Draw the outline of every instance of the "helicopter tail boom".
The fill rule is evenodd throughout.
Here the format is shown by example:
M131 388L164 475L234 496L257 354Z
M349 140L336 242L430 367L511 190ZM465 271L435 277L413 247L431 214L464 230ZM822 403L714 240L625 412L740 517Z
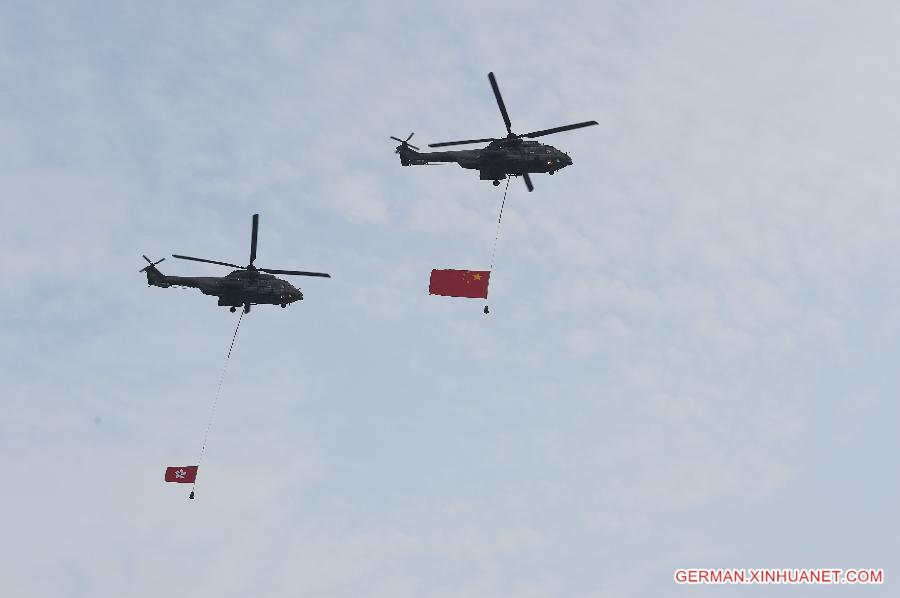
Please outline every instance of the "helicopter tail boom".
M395 151L400 157L402 166L417 165L422 165L427 163L427 160L422 159L421 154L418 153L418 147L409 143L409 140L413 137L414 133L411 133L405 140L394 136L389 137L393 140L400 142Z
M402 145L397 147L397 152L400 156L401 163L403 166L418 165L424 165L428 163L428 160L423 157L420 153L406 146Z
M164 287L168 287L171 285L166 281L166 276L159 271L155 266L166 259L163 258L155 262L151 261L146 255L141 256L147 261L149 265L144 267L140 271L145 273L147 277L148 285Z
M396 153L400 155L401 165L407 166L432 165L430 166L440 165L443 163L458 163L465 168L476 168L467 164L475 160L478 150L451 151L429 152L419 152L412 149L408 146L401 145L396 147Z
M392 135L390 138L401 143L395 149L395 153L399 154L402 166L421 165L428 165L435 162L452 162L457 160L453 157L448 157L446 153L438 152L428 152L424 153L418 152L419 148L409 143L409 141L415 133L411 133L406 139L401 139Z

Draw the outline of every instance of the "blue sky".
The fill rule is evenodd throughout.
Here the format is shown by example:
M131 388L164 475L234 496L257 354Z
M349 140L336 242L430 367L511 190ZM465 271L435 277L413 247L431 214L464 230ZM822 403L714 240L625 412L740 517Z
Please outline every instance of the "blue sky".
M4 472L0 577L15 596L191 595L521 597L682 596L671 575L677 567L885 567L889 581L896 568L898 409L900 203L897 8L891 3L754 2L648 2L392 4L359 3L69 4L9 3L0 8L0 200L2 277L0 465ZM495 71L516 132L596 119L600 126L546 138L576 163L554 176L534 176L535 193L511 184L486 316L480 302L427 296L431 268L487 268L502 191L456 167L401 168L389 136L416 132L416 144L502 134L504 128L485 75ZM146 288L141 257L182 253L244 263L252 213L261 215L258 265L332 272L333 280L298 279L306 300L287 309L256 308L242 325L200 474L197 501L186 501L187 488L161 482L165 466L195 462L236 316L195 291ZM890 587L766 588L766 595L887 595ZM167 274L214 275L228 270L169 259L160 266ZM748 588L721 587L722 595L757 595Z

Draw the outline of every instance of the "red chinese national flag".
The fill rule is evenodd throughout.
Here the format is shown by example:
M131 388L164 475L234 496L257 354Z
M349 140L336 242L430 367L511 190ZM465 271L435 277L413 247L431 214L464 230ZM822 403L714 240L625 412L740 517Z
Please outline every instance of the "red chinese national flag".
M434 269L431 274L429 289L429 294L457 297L478 298L487 299L490 271L456 270L452 269L440 270Z
M165 474L165 482L186 483L194 483L197 476L198 466L177 466L175 467L167 467Z

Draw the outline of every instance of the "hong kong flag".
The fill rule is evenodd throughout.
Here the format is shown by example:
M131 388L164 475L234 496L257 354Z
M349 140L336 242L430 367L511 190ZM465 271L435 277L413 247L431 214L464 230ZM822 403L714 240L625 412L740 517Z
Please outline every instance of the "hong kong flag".
M478 298L487 299L488 285L490 271L478 271L449 269L441 270L434 269L431 274L429 289L429 294L455 297Z
M193 483L195 482L198 469L198 466L178 466L174 467L167 467L165 474L165 482L186 483Z

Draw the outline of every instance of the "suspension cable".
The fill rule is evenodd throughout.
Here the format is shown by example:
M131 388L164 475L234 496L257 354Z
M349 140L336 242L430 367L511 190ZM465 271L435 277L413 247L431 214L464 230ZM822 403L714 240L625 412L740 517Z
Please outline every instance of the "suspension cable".
M242 309L232 337L229 349L227 353L219 379L217 388L212 405L208 422L204 435L200 452L197 462L198 470L199 475L199 466L201 463L206 449L208 437L215 416L217 404L219 400L229 361L233 351L238 333L244 313ZM196 478L190 494L190 498L194 498L194 490L196 487Z
M502 201L497 224L495 237L492 249L490 265L491 272L493 269L500 230L502 218L511 177L507 177L507 182Z

